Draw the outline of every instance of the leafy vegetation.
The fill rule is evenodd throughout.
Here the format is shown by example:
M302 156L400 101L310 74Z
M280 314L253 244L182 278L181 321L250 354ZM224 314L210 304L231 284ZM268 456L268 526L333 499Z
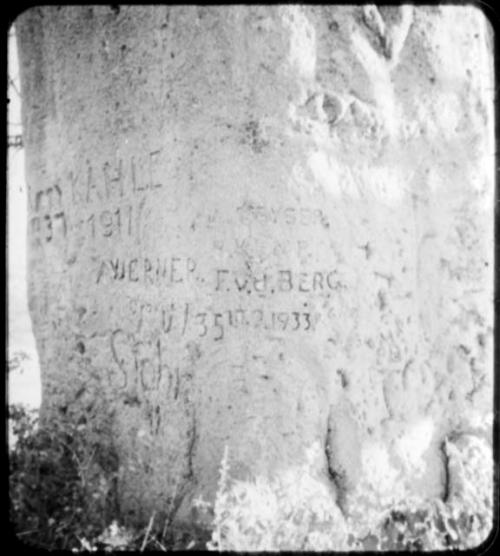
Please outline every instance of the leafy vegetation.
M258 477L251 481L232 480L230 476L229 455L227 449L222 460L217 494L212 504L198 498L194 505L212 522L211 540L203 543L188 530L177 529L169 522L157 524L154 513L145 528L134 530L123 526L116 499L117 468L112 464L114 455L97 441L89 443L89 438L98 438L87 423L55 422L42 426L38 421L37 412L18 405L9 407L10 458L10 519L18 538L25 543L41 548L80 551L161 550L206 548L210 550L255 551L307 550L316 551L383 550L438 550L471 548L479 545L489 534L492 526L493 480L491 455L477 439L460 448L459 444L449 441L444 446L454 483L445 501L409 499L365 513L364 522L357 516L345 516L334 501L330 485L322 479L315 464L321 456L319 445L311 447L304 464L274 477Z
M91 447L84 441L86 425L75 426L54 422L49 428L39 426L36 413L18 405L9 407L10 434L15 443L9 452L10 476L10 518L19 537L26 543L47 548L69 549L77 546L79 538L97 536L106 525L112 505L109 480L101 475L98 479L92 475L96 473L95 458L98 446Z
M310 450L306 464L288 472L270 479L257 478L253 481L230 481L227 450L222 463L218 492L213 506L202 500L197 501L198 506L213 515L213 530L212 539L208 546L211 550L226 551L275 551L290 550L325 551L380 550L460 550L478 547L492 531L493 519L493 481L491 452L486 451L481 443L473 441L467 450L460 451L450 443L446 448L460 487L445 500L407 499L366 514L365 523L361 524L358 518L345 517L334 502L327 488L315 474L314 458L319 457L319 447L315 446Z

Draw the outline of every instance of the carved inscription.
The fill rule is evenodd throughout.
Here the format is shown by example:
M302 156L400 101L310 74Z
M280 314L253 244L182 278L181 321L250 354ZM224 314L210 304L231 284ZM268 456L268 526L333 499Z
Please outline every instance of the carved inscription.
M67 223L65 213L62 207L62 193L58 183L53 186L36 192L34 196L34 208L31 197L32 207L35 214L29 221L30 233L32 244L36 247L41 247L43 244L48 243L57 238L65 238L67 234Z
M402 359L402 353L396 338L391 330L389 330L380 333L379 340L376 352L377 358L377 363L381 364L389 362L394 363L399 363Z
M320 317L318 313L313 314L307 311L273 311L266 307L251 309L241 308L217 311L209 310L194 314L195 332L199 338L207 337L217 341L223 340L228 331L239 329L248 331L258 329L275 333L287 331L294 332L314 332Z
M61 207L62 203L62 192L58 183L57 183L50 187L34 192L34 208L33 205L33 194L30 198L31 206L36 212L50 212L57 207Z
M159 166L161 149L155 149L143 156L136 155L126 159L119 157L113 162L106 161L102 165L97 167L88 160L86 160L83 171L79 170L73 170L69 172L67 177L71 187L73 203L81 205L85 203L101 202L112 199L121 198L130 194L143 194L144 192L161 188L163 184L159 174Z
M79 221L80 228L84 228L85 235L93 239L110 238L116 239L117 237L128 236L132 236L133 224L133 206L129 204L110 209L98 211L90 213L86 218Z
M119 258L109 259L102 261L97 272L96 281L97 284L108 279L113 281L134 282L146 284L156 284L163 283L169 285L180 284L189 280L196 268L196 264L194 260L188 257L180 257L175 256L168 258L155 258L139 257L127 259Z
M188 302L182 303L177 302L152 304L147 302L141 302L135 299L130 302L130 309L136 321L136 325L135 334L141 333L146 335L149 333L175 334L184 336L193 313L193 308L192 304Z
M95 268L95 283L103 287L138 284L144 292L150 287L163 286L172 287L171 294L158 300L135 298L130 301L129 314L109 336L110 356L114 363L110 371L115 381L132 396L166 387L175 401L179 395L181 380L173 352L167 355L167 347L183 345L187 341L222 342L234 335L261 334L272 336L314 334L322 317L321 313L310 309L307 300L297 301L297 294L326 294L344 287L335 269L327 266L318 268L306 266L310 245L304 238L296 243L301 257L298 268L275 268L263 271L254 271L252 253L261 257L266 248L272 248L271 254L286 255L290 243L267 242L265 238L253 243L246 239L232 238L239 257L243 254L248 262L244 271L234 270L230 267L201 268L193 258L184 255L163 257L140 254L115 255L101 260ZM121 158L116 164L105 163L99 171L88 162L83 182L80 176L71 176L74 202L88 203L87 213L80 211L77 226L86 237L97 242L110 238L120 241L134 236L135 224L144 202L138 208L128 194L126 199L120 200L128 192L138 193L162 187L156 173L159 151L154 151L139 164L134 158L125 163ZM305 207L270 207L245 203L236 209L240 224L256 223L308 227L329 227L328 219L321 209ZM212 297L213 302L186 300L174 293L183 285L205 284L205 294ZM203 228L214 228L220 215L217 209L196 215L189 228L194 231L201 223ZM138 176L145 172L148 178L139 185ZM231 301L224 301L224 293L232 293ZM265 296L274 301L267 305L261 298ZM250 302L252 293L258 302ZM288 302L283 294L292 294Z
M284 270L278 270L273 273L263 273L258 275L247 273L239 273L225 269L215 269L215 291L229 292L234 291L250 293L268 293L273 294L279 292L301 292L305 293L335 290L344 286L336 277L337 270L325 271L320 271L296 272L288 269Z
M160 334L164 336L173 335L177 337L204 338L215 341L223 340L229 332L236 330L262 330L272 332L314 332L320 319L320 314L309 311L306 304L301 309L285 311L277 310L267 307L247 308L241 307L229 309L222 308L218 309L206 308L202 310L194 304L189 302L181 303L175 301L165 304L161 303L155 304L133 300L130 307L136 323L134 334L145 336Z
M248 224L254 222L265 224L284 224L288 226L322 226L328 229L330 225L327 217L320 208L296 207L289 206L287 207L269 207L262 205L256 205L247 202L236 208L239 218L241 224Z
M30 222L31 236L33 244L38 247L45 243L50 243L55 238L60 237L65 238L67 233L67 226L64 211L60 211L52 214L46 214L39 216L31 217Z
M78 230L85 237L95 240L106 238L123 238L133 235L133 221L138 218L142 206L137 207L133 204L118 204L103 208L101 204L119 200L131 194L143 196L147 192L163 187L159 167L161 150L157 149L141 156L133 156L127 159L119 158L113 163L106 161L99 167L86 160L83 170L71 170L62 178L56 178L56 182L53 186L35 192L30 198L30 205L35 214L30 220L29 225L33 246L39 247L54 240L58 237L65 238L70 230ZM80 209L75 217L69 218L62 207L62 191L59 184L63 182L69 183L71 191L71 203ZM87 205L101 205L98 209L82 216L82 209Z
M178 397L179 385L179 367L170 367L165 356L166 347L165 338L160 337L153 341L143 340L137 340L134 334L128 333L121 329L115 329L110 336L110 347L113 358L120 372L120 387L133 391L141 390L145 391L158 390L163 380L167 380L167 390L173 392L174 399Z

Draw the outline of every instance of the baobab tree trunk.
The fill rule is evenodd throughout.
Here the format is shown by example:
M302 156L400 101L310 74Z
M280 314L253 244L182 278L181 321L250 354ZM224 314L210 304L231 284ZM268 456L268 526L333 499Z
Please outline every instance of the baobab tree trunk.
M117 452L119 502L139 520L171 501L186 518L193 495L213 496L224 446L228 446L231 472L238 477L278 473L301 461L312 443L322 447L318 469L347 516L359 505L362 494L394 492L442 498L450 485L442 443L455 434L476 434L492 407L493 130L491 37L486 17L473 7L226 6L222 7L66 7L31 8L16 21L20 58L29 201L29 306L41 362L43 418L67 417L101 423L101 438Z

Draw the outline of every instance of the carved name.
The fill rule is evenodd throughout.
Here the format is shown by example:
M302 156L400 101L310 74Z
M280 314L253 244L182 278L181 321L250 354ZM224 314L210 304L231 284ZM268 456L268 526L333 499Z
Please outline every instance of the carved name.
M335 290L345 286L336 278L337 270L325 271L315 271L297 272L289 269L279 270L273 273L265 272L260 274L242 273L235 272L228 269L215 269L215 291L229 292L234 291L252 293L270 294L288 292L319 292L327 290Z
M140 194L163 187L163 181L159 174L159 166L161 149L151 151L145 155L132 156L126 159L119 157L113 162L106 161L102 165L96 166L86 159L84 170L72 170L68 173L67 178L71 186L73 203L81 204L86 203L99 202L115 198L121 198L129 194Z
M97 272L96 281L97 284L108 279L113 281L134 282L149 284L153 284L164 283L173 285L182 283L189 280L196 268L196 264L194 260L188 257L180 257L175 256L168 258L155 258L139 257L127 259L119 258L109 259L102 261Z
M264 224L284 224L290 226L310 226L319 225L329 229L330 224L327 217L320 208L296 207L289 206L285 207L269 207L262 205L255 205L251 203L245 203L236 208L241 224L248 224L254 221Z
M135 336L120 329L115 329L110 336L110 346L113 359L117 365L120 372L120 377L119 381L122 388L137 392L137 388L143 391L158 390L163 379L168 381L167 388L172 393L175 400L179 390L179 367L172 368L168 363L164 353L166 348L164 339L158 337L155 341L137 340Z

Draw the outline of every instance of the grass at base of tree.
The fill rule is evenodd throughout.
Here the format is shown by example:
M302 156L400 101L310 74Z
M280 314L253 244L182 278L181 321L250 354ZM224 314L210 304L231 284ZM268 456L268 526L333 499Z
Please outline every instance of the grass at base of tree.
M103 458L98 456L102 446L89 444L87 425L76 425L66 422L52 422L49 428L39 426L37 411L28 409L21 405L10 405L9 410L9 475L10 521L14 534L23 545L50 550L94 551L99 550L166 550L205 549L211 534L196 527L178 526L166 526L153 514L146 527L135 529L122 527L113 487L116 474L112 467L107 469L98 464Z
M81 551L105 550L110 551L130 550L147 551L192 550L271 551L294 550L334 551L369 550L440 550L473 548L482 542L490 532L492 501L487 499L488 479L477 473L476 478L481 485L464 485L465 497L455 499L446 504L441 501L408 500L371 515L369 524L364 523L361 536L360 522L344 518L337 506L315 478L312 457L307 464L273 479L256 478L252 481L231 481L227 452L221 464L221 476L214 504L196 500L197 509L207 512L212 521L212 531L160 523L154 513L147 525L139 530L122 526L112 490L113 473L95 466L98 446L89 445L85 426L54 424L49 429L39 428L36 413L21 406L11 406L9 412L10 433L15 439L10 450L10 519L19 540L36 548Z
M360 515L344 517L322 482L318 480L314 459L321 458L320 447L314 444L310 449L305 464L271 479L256 478L252 481L235 481L230 479L227 451L223 459L217 494L213 506L199 499L196 504L213 515L213 532L209 548L218 551L257 551L261 552L291 550L316 551L361 551L365 550L422 551L463 550L477 548L493 533L493 481L491 452L479 441L473 441L467 451L460 452L450 445L447 449L454 465L459 468L461 488L445 501L416 498L388 502L384 505L380 499L374 500L376 509L370 512L363 510Z
M9 410L9 470L10 522L19 541L26 545L49 550L95 551L154 550L280 551L286 550L337 551L366 550L459 550L477 547L491 532L493 521L493 491L492 454L476 438L465 451L460 451L454 443L445 443L444 448L460 487L446 502L439 500L404 500L390 504L362 517L346 518L316 475L314 460L322 455L318 446L311 447L305 464L273 478L256 477L252 482L231 480L227 448L221 463L219 484L214 503L196 500L197 511L205 512L212 524L210 532L194 525L171 524L171 514L164 523L153 513L146 527L135 529L123 527L116 498L117 465L111 447L102 445L87 423L75 424L70 421L52 421L49 426L39 426L38 412L19 405L10 405ZM11 371L21 367L22 359L9 366Z

